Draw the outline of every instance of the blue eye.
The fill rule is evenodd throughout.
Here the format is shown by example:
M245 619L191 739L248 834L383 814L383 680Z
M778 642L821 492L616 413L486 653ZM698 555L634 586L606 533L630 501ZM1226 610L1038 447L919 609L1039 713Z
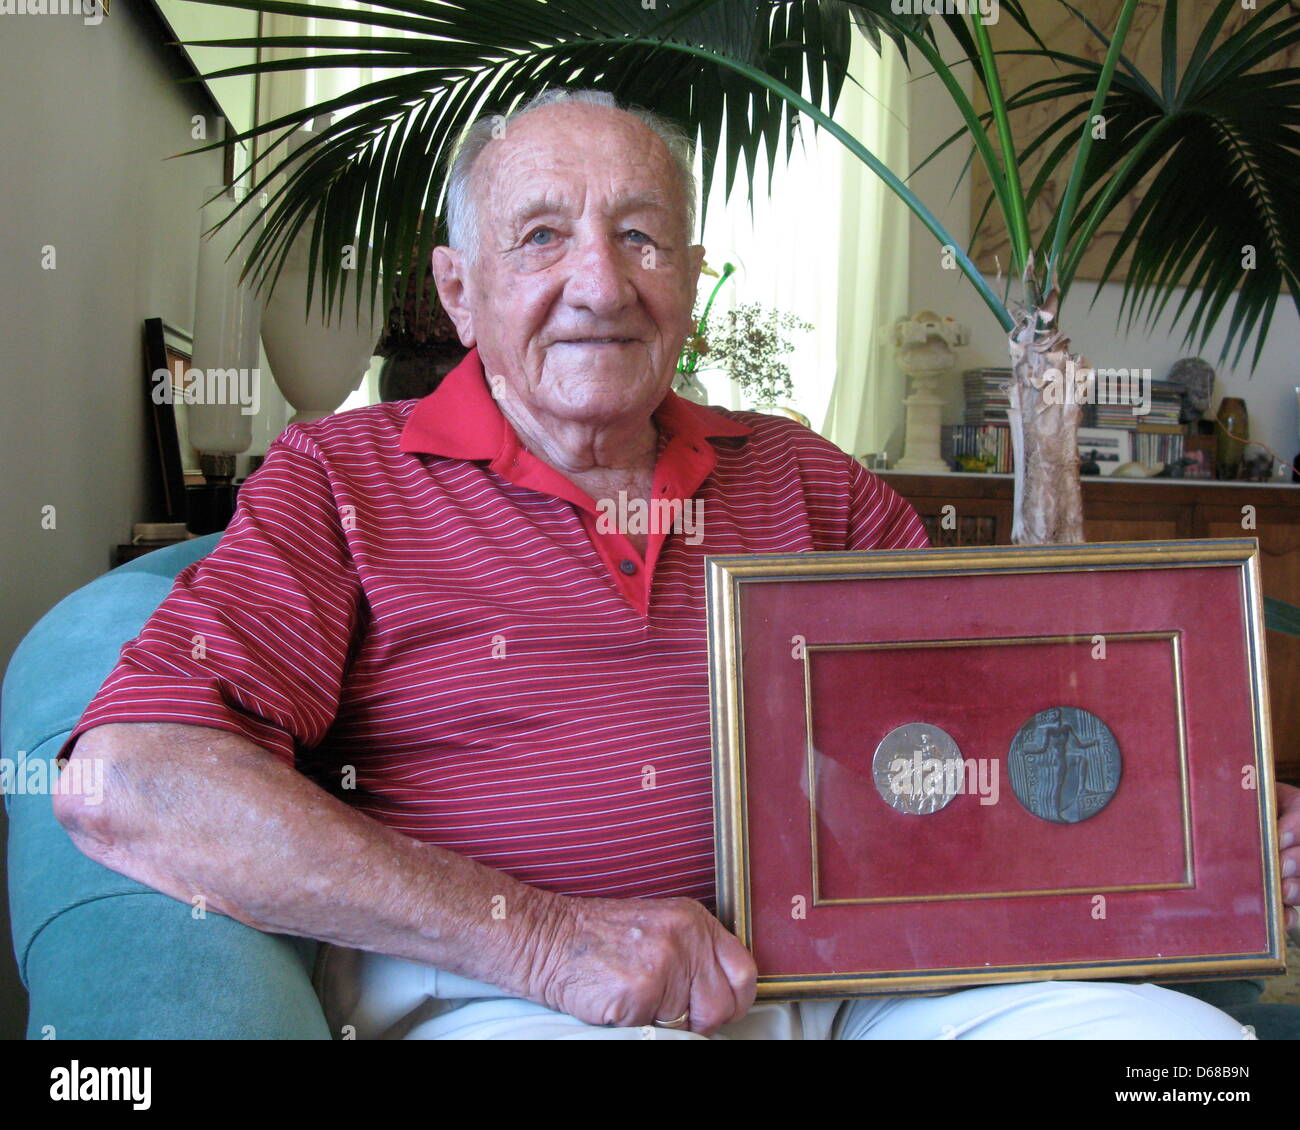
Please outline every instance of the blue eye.
M544 246L551 241L548 238L554 234L553 230L548 228L540 228L533 232L529 237L527 242L533 246ZM538 240L539 236L544 236L549 237L543 241Z
M636 237L638 241L652 242L647 234L638 230L632 229L624 233L631 237Z

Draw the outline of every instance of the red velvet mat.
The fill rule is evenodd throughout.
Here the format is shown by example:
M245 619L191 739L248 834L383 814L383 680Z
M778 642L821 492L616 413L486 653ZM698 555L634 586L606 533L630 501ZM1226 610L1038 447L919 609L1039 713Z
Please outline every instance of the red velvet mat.
M1256 760L1238 570L1191 567L1063 573L932 578L747 585L740 624L745 686L746 727L751 915L759 974L875 972L1242 953L1266 950L1258 792L1243 787L1243 768ZM1122 750L1122 778L1113 800L1097 815L1075 824L1055 824L1030 814L1013 793L1005 758L1016 731L1038 711L1061 705L1085 708L1107 723ZM871 777L871 755L889 729L917 720L944 728L967 758L997 761L999 793L996 805L962 794L932 816L899 814L881 798ZM1175 633L1181 657L1193 887L1138 892L1116 888L1185 882L1184 837L1175 646L1169 639L1123 639L1126 633ZM1077 641L819 652L817 646L1075 636ZM804 663L796 644L806 641L817 818L811 819ZM896 899L919 895L997 896L934 901L827 905L828 899ZM814 826L822 903L813 900ZM1106 658L1092 658L1096 634L1106 635ZM1000 895L1075 888L1073 893Z

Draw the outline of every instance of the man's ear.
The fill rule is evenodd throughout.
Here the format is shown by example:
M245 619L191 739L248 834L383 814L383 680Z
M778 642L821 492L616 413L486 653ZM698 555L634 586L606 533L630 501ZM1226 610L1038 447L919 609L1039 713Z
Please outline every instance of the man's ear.
M432 267L440 301L454 324L461 342L467 348L473 348L477 343L471 310L468 301L466 258L462 253L447 247L435 247L432 254Z

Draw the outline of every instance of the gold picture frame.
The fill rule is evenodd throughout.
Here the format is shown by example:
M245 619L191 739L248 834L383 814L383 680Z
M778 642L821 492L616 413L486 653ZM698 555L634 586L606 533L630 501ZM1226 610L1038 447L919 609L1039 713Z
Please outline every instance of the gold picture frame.
M1252 538L1031 547L988 547L712 557L706 562L712 723L718 917L756 955L759 999L935 992L970 985L1067 978L1188 980L1285 972L1286 940L1281 892L1258 543ZM1175 749L1162 764L1174 802L1166 816L1170 839L1181 834L1184 868L1167 882L1016 889L844 899L824 898L819 890L817 789L810 669L820 653L853 649L928 648L949 661L964 646L988 649L1089 643L1080 630L1044 631L1054 615L1081 616L1078 604L1035 608L1036 631L1018 631L1017 610L978 604L1017 586L1073 588L1104 610L1107 593L1135 583L1157 597L1147 605L1094 614L1154 647L1168 647ZM834 969L818 967L808 943L782 941L811 933L821 948L841 944L845 933L910 929L924 937L951 914L975 915L982 904L1011 920L1034 922L1099 894L1116 901L1117 913L1165 913L1170 924L1170 947L1100 948L1092 957L1024 956L1037 948L1031 932L1019 960L977 960L853 968L853 953L840 953ZM1193 905L1202 916L1219 914L1219 859L1240 837L1260 856L1235 875L1249 914L1227 908L1204 948L1177 922ZM1192 666L1192 695L1207 696L1211 674L1231 702L1250 755L1241 754L1242 790L1253 777L1253 798L1230 793L1237 746L1218 754L1209 740L1214 703L1183 700L1187 663ZM873 601L907 616L906 639L849 624L856 586ZM1052 946L1087 946L1094 935L1081 925L1059 929L1052 918ZM909 587L953 595L943 608L908 608ZM970 609L985 627L973 634L948 630L952 607ZM1011 802L1003 818L1029 824L1036 835L1056 834ZM787 898L804 903L792 926L781 913ZM781 667L771 655L790 647L793 667ZM821 628L791 632L804 615ZM1239 626L1239 633L1215 631L1216 619ZM962 817L969 825L981 815L968 804ZM1217 806L1233 813L1231 825L1211 811ZM1238 936L1256 939L1250 946L1222 942ZM1195 724L1191 763L1185 730ZM764 885L785 883L778 898ZM803 840L790 829L801 819ZM790 749L799 730L802 749Z

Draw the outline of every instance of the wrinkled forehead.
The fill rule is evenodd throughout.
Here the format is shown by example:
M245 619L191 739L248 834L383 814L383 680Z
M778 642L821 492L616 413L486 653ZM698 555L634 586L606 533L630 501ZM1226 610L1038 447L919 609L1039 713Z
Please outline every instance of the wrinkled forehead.
M686 198L671 154L655 132L627 113L610 108L580 104L560 104L530 112L508 126L504 137L492 139L474 166L471 191L481 218L488 227L513 224L529 212L597 207L610 211L655 210L684 227L686 220Z

